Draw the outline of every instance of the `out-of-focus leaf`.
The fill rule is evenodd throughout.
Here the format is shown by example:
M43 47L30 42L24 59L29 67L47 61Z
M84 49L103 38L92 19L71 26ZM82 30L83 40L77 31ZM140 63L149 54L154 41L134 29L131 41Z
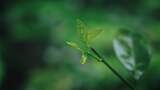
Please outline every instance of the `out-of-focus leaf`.
M75 44L77 43L67 41L66 42L69 46L78 50L80 50L82 49L78 46L80 45Z
M139 79L143 74L143 73L148 66L151 58L150 56L151 56L149 45L145 39L142 35L142 34L132 31L126 30L122 30L121 32L120 30L114 41L114 49L117 56L120 61L125 67L127 69L133 73L133 77L136 79Z
M81 64L85 64L87 59L87 55L84 53L83 52L81 58L80 62Z

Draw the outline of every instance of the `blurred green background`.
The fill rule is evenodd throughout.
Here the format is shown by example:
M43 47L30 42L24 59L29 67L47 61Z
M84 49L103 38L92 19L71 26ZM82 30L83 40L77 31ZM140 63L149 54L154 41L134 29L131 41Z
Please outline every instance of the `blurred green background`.
M113 73L102 64L98 63L94 60L88 60L86 64L82 65L79 63L80 55L77 51L68 47L65 43L66 40L76 40L76 19L78 18L82 19L86 24L87 22L88 29L93 29L100 28L105 31L99 36L96 39L92 45L102 54L106 57L109 63L115 69L124 77L129 80L131 75L127 71L115 56L112 45L113 40L117 31L121 28L128 28L132 30L140 31L146 35L151 44L153 52L152 59L150 65L141 79L137 83L136 90L160 90L160 21L160 0L9 0L4 1L5 7L1 13L1 20L3 20L3 28L1 29L0 50L0 83L3 88L6 84L8 88L4 90L129 90ZM21 80L16 80L16 78L21 78ZM8 81L5 82L6 77ZM22 87L21 89L17 88Z

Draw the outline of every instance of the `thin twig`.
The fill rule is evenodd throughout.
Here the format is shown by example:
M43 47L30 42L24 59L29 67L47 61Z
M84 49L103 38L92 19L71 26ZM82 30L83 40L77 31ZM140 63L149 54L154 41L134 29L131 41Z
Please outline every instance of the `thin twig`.
M124 78L114 69L113 69L111 65L108 64L105 60L95 49L91 47L92 48L90 48L93 52L98 58L95 59L101 58L99 59L102 59L97 61L100 61L106 65L119 79L125 84L127 85L125 86L128 86L131 90L135 90L135 88ZM94 58L95 58L95 57L94 56Z

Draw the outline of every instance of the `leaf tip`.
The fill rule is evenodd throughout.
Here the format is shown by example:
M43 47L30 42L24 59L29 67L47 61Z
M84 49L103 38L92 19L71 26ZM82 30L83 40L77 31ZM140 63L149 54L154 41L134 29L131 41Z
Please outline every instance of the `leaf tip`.
M80 61L81 64L85 64L87 59L87 56L84 54L83 53Z
M76 50L81 50L77 43L72 42L68 41L66 41L66 44L73 48L78 49Z

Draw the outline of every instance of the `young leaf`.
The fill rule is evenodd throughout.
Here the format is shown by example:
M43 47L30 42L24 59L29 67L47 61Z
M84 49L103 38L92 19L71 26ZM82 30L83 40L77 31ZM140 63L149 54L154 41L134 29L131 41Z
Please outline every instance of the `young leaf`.
M87 33L86 29L86 25L85 24L82 20L78 19L77 20L77 31L79 35L81 40L85 42L86 40Z
M69 46L78 50L82 50L81 49L76 43L67 41L66 42Z
M87 55L84 53L83 52L81 58L80 62L81 64L85 64L87 59Z
M87 42L90 42L98 36L103 30L99 29L91 31L89 31L87 33Z

